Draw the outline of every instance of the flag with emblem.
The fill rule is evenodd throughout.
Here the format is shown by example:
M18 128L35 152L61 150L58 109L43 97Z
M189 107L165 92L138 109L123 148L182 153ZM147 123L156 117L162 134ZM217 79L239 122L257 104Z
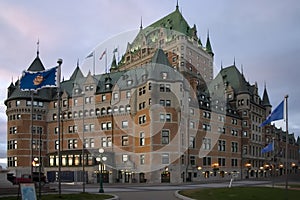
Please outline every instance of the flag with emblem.
M59 73L59 67L54 67L52 68L47 70L41 71L23 71L23 73L20 82L20 89L23 91L35 91L42 88L49 87L57 87L59 84L59 77L58 79Z

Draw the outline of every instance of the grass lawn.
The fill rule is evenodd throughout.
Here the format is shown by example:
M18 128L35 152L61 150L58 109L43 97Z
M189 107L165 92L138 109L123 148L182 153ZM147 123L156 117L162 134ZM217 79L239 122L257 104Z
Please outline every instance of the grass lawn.
M299 200L300 194L300 190L288 190L288 192L284 189L280 188L258 187L234 187L230 188L211 188L188 190L184 190L179 192L180 194L194 199L201 200L275 200L280 199ZM285 197L288 193L288 198Z
M58 194L42 194L41 199L44 200L57 200L61 199L66 200L84 200L88 199L89 200L103 200L108 199L113 197L113 196L105 194L96 194L84 193L81 193L77 194L62 194L60 199ZM2 200L2 199L9 200L16 200L16 196L12 196L14 197L4 197L0 198ZM37 194L37 198L38 200L38 196ZM18 198L21 199L21 198L22 197Z

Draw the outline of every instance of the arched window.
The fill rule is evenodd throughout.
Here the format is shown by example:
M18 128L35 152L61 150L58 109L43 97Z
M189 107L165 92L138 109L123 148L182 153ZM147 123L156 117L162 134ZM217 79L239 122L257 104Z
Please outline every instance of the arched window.
M101 110L101 115L105 115L106 114L106 110L107 109L103 108Z
M94 116L95 113L93 109L91 109L90 112L90 116Z
M78 113L75 111L73 115L75 119L76 118L78 117Z
M123 107L122 104L119 108L119 112L122 113L125 111L124 105Z
M96 108L96 115L99 116L100 114L100 109L98 108Z
M112 111L111 107L108 107L107 110L107 114L111 114L112 112Z
M126 112L130 112L131 108L130 105L126 105Z

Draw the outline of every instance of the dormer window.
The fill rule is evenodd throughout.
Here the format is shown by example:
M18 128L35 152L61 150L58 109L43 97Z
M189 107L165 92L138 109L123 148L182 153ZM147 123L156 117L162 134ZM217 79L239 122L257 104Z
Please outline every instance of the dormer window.
M163 80L167 79L168 73L166 72L162 72L161 75L162 75L162 79L165 79Z
M132 80L128 80L127 82L127 86L133 85L132 84L133 81Z

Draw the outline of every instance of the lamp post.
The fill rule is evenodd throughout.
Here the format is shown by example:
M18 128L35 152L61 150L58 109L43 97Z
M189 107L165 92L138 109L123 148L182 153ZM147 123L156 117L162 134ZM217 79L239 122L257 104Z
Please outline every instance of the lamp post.
M247 178L249 178L249 174L250 176L249 172L251 168L251 163L246 163L245 165L247 169Z
M100 183L99 193L104 193L103 184L103 161L106 161L107 159L107 157L105 156L103 156L104 150L105 149L101 148L99 150L99 157L96 158L96 159L99 163L99 173L100 171L99 178L99 185Z

